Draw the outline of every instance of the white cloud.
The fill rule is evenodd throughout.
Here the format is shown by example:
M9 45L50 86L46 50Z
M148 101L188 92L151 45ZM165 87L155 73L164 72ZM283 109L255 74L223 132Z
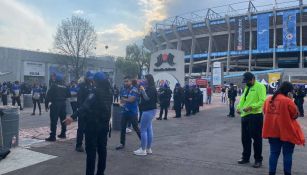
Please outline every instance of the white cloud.
M145 32L147 32L151 30L153 24L158 21L161 21L167 18L167 4L171 2L173 0L138 0L138 4L140 5L143 10L144 14L144 19L145 21L144 26Z
M49 26L43 18L28 6L19 2L16 0L0 0L0 22L1 20L0 29L0 42L2 46L14 47L37 50L38 49L47 51L50 48L52 48L52 38L53 28Z
M79 9L80 10L77 10L73 11L73 14L76 15L83 15L85 12L84 11Z
M118 56L123 56L125 55L125 51L126 45L136 42L139 42L144 36L144 32L139 30L140 31L129 28L126 24L120 23L111 28L103 30L101 30L97 32L99 37L98 41L97 52L98 55L109 54L115 55ZM105 49L106 44L107 46L108 44L109 48L110 49Z

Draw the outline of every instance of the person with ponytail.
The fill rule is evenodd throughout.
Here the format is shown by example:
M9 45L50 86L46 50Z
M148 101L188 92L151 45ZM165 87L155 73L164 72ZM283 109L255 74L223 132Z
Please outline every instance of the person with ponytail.
M304 134L297 120L298 116L298 110L293 100L293 85L289 82L283 82L276 92L271 96L266 99L263 109L264 115L263 137L269 140L270 147L269 170L269 175L275 175L279 156L282 150L283 154L284 168L284 175L291 175L292 161L292 157L294 150L295 145L305 145Z

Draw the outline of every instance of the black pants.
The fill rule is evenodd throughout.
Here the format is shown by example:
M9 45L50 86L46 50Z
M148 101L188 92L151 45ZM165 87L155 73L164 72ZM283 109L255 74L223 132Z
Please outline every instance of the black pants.
M123 145L125 145L126 137L126 130L128 122L130 122L131 123L133 128L137 134L138 138L141 139L140 130L138 126L138 123L137 116L122 116L121 119L121 132L120 143Z
M21 110L22 108L21 103L20 96L16 97L13 97L12 100L12 104L14 107L16 103L17 101L17 103Z
M235 110L234 103L235 105L235 100L231 99L229 99L229 116L234 117L235 115Z
M3 106L6 106L8 104L7 101L7 95L2 95L2 98Z
M97 174L95 175L104 175L104 172L106 168L107 146L108 127L107 125L104 127L96 127L94 126L86 127L85 132L85 141L87 157L86 164L86 175L93 175L95 174L96 154L98 155Z
M33 98L33 103L34 105L33 110L33 114L35 114L36 108L36 104L37 104L39 109L39 113L41 113L41 106L39 98L38 100L34 99Z
M81 147L82 145L85 132L85 116L78 116L78 127L77 132L76 143L76 147Z
M174 108L176 115L176 117L181 117L181 104L183 104L179 101L176 101L175 99L174 104Z
M191 113L192 109L191 100L186 100L185 103L186 114L188 117Z
M199 111L199 103L198 99L193 99L192 102L192 107L191 105L192 111L192 113L195 114Z
M263 117L262 113L258 114L251 114L246 116L241 119L241 134L243 149L242 158L245 160L249 160L251 155L251 149L252 141L253 139L254 157L256 162L260 162L263 160L262 153L262 133L263 121Z
M164 105L161 105L160 108L160 113L159 118L161 119L163 115L163 111L164 113L164 118L167 119L168 111L168 106Z
M302 101L296 103L296 104L298 108L300 115L302 115L303 117L304 113L304 109L303 106L304 102L300 102Z
M65 101L60 101L58 102L53 102L50 108L50 131L51 129L50 137L55 138L56 134L56 133L58 118L60 118L61 126L61 134L65 134L66 132L66 125L61 121L65 120L66 116L66 105Z
M113 99L114 99L114 102L118 103L119 99L119 96L117 95L115 95Z
M76 102L70 102L73 112L74 113L77 111L78 107L78 103Z

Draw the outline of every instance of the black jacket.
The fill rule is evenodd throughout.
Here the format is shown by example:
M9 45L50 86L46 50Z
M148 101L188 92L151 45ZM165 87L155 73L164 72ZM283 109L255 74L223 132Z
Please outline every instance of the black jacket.
M53 103L60 102L65 102L67 98L71 97L70 96L70 92L68 88L69 87L67 87L63 85L54 83L47 92L45 103L46 109L48 106L49 102Z
M141 111L147 111L155 109L157 109L157 105L158 93L155 87L149 87L145 89L145 92L140 91L140 102L139 107Z
M230 88L228 91L228 98L231 100L235 100L237 96L237 90L234 88Z
M170 88L162 88L160 89L159 90L159 101L161 106L168 106L170 105L170 101L172 96L172 90L171 92Z
M105 89L95 88L92 93L88 95L88 96L84 102L72 116L73 119L76 119L78 115L79 116L85 116L85 120L87 124L91 124L90 127L96 127L94 126L101 127L107 127L109 124L110 119L111 115L111 107L113 100L113 95L112 90L111 88L107 89Z
M77 96L77 101L79 106L81 106L85 101L88 96L88 95L92 93L93 89L92 85L89 83L84 82L79 85L79 90Z

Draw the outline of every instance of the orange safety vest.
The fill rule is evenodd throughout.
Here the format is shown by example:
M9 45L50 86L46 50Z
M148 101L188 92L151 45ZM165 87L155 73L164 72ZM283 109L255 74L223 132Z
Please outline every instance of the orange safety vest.
M270 103L272 96L267 98L264 105L263 109L264 115L264 121L263 132L262 134L263 138L278 138L282 141L289 142L298 145L305 145L305 139L304 134L298 121L295 119L298 113L297 107L293 101L289 98L281 94L278 94L272 103Z

